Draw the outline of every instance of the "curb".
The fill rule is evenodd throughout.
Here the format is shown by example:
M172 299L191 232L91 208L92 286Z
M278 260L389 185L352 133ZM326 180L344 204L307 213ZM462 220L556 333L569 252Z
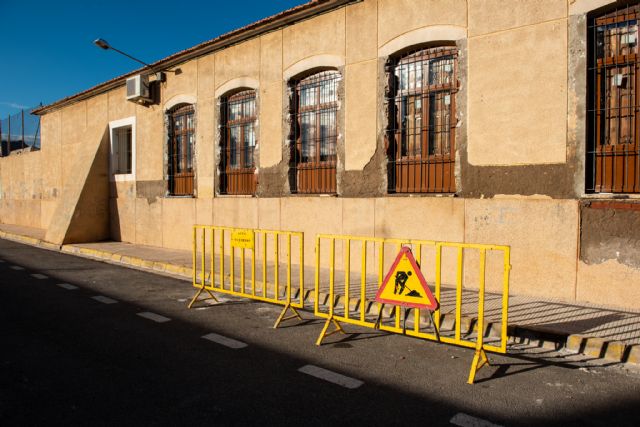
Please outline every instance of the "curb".
M636 364L640 364L640 345L629 345L619 341L611 340L605 340L600 338L585 336L577 334L568 335L566 342L566 349L573 353L586 355L598 359L602 359L613 362L620 362Z
M73 245L65 245L61 247L60 251L69 254L77 256L105 261L114 264L121 265L145 271L159 273L163 273L191 280L193 272L192 268L186 267L180 265L157 261L147 260L142 258L110 252L87 248L78 247Z
M507 331L509 343L533 345L543 349L556 350L564 349L572 353L585 355L594 358L616 363L627 363L640 365L640 344L627 344L623 342L576 334L564 334L540 328L513 325L509 325ZM41 248L86 258L95 259L148 272L166 274L174 277L191 281L193 272L191 267L159 261L153 261L127 255L70 245L56 245L36 238L0 231L0 238ZM477 318L461 316L461 330L463 334L477 333ZM497 322L486 322L484 337L493 337L500 336L501 324ZM440 330L455 331L455 316L442 314ZM366 313L378 314L378 306L371 301L366 300ZM329 293L319 292L319 305L327 305L329 301ZM304 301L314 303L314 290L305 290ZM349 300L349 305L352 309L358 307L361 302L358 297ZM383 312L383 318L393 317L394 309L386 307ZM421 313L421 322L429 325L430 321L428 314ZM344 301L338 298L334 306L344 305ZM298 294L297 288L294 293Z

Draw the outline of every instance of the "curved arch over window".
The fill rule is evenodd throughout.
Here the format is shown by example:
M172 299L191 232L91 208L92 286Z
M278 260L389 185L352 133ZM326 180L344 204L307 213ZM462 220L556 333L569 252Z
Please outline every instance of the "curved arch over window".
M168 190L170 195L175 196L186 196L194 194L194 159L195 137L195 127L194 108L192 104L179 104L167 111L169 136L168 141Z
M290 177L291 191L295 193L336 193L336 174L338 130L337 125L337 115L339 107L338 98L338 86L342 76L337 70L326 70L301 79L294 82L295 92L293 102L292 121L292 127L294 142L291 146L291 162Z
M254 154L256 143L256 90L244 90L222 98L221 108L222 130L221 140L222 152L220 163L221 178L220 183L220 190L222 194L250 195L255 194L257 181L255 174L255 165Z
M388 86L386 101L388 118L387 141L389 165L388 171L389 193L447 193L455 191L455 94L458 88L457 73L457 49L453 46L416 49L388 61Z

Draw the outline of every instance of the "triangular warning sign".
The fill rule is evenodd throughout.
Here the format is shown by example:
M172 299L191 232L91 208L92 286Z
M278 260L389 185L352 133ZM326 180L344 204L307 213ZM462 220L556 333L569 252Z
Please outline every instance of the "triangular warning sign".
M413 308L428 309L432 311L437 310L438 304L430 290L424 277L421 272L409 247L403 246L392 265L376 295L376 301L387 304L390 304Z

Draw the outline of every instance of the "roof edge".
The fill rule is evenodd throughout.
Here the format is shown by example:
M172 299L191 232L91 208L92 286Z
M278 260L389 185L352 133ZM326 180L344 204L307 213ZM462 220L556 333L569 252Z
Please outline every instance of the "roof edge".
M359 2L363 0L311 0L311 1L257 21L248 25L221 35L213 39L176 53L150 64L150 67L142 67L99 84L91 88L33 110L31 114L42 115L67 106L107 92L125 84L126 78L139 74L144 70L157 69L161 67L165 69L231 46L261 35L298 22L316 15L333 10L350 3Z

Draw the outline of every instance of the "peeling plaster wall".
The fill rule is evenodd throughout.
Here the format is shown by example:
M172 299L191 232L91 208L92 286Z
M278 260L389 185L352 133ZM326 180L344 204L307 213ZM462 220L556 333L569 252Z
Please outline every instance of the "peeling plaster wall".
M595 301L623 307L640 308L640 273L638 211L619 207L638 202L634 196L618 205L594 209L589 203L611 200L608 195L585 196L586 142L586 12L614 3L610 0L549 0L512 2L505 0L363 0L259 36L179 65L180 73L170 73L160 87L158 104L143 106L124 101L124 87L106 93L108 120L91 126L107 126L109 121L135 116L137 125L137 181L111 183L109 191L110 238L147 245L189 249L193 223L305 231L306 254L313 254L314 233L339 233L380 237L417 238L512 245L512 292L558 298L568 301ZM451 195L387 195L386 119L384 106L387 79L385 66L389 53L426 43L455 43L458 49L459 89L456 95L456 193ZM42 122L42 151L0 159L0 222L49 228L62 192L69 183L76 149L87 142L86 131L90 118L90 99L46 114ZM290 182L291 100L290 74L303 73L314 67L333 67L341 71L337 181L338 197L292 195ZM257 197L219 196L220 134L219 91L236 79L257 82L258 116L255 157L258 173ZM175 99L190 99L196 104L196 198L167 198L165 105ZM447 40L420 40L427 35ZM465 278L475 280L472 271Z

